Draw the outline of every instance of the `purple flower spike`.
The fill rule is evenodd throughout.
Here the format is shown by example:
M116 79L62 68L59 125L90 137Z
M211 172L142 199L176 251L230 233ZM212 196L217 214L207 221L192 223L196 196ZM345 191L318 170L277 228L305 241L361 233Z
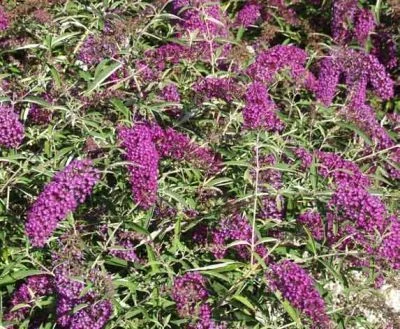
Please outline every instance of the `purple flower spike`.
M174 282L174 286L172 292L172 297L176 303L176 305L178 312L181 317L192 317L197 314L196 307L199 302L203 302L207 299L209 295L206 286L206 280L200 273L196 272L189 272L177 278L176 278Z
M213 232L212 237L213 247L212 251L215 258L221 258L225 257L227 250L226 244L236 241L245 241L250 244L252 237L252 229L247 218L239 214L233 214L232 216L222 219L217 228ZM241 244L233 247L236 254L242 259L246 260L250 259L249 245ZM254 248L260 257L266 257L267 251L263 245L259 244Z
M54 286L52 277L48 275L34 275L36 276L31 276L14 292L10 302L9 310L5 314L4 318L6 321L13 322L17 321L20 323L28 316L30 309L34 303L34 301L40 297L48 295L53 293ZM21 304L26 304L30 306L24 306L13 311L12 308Z
M356 39L360 45L364 45L367 40L369 35L374 29L376 24L372 12L369 10L360 8L358 0L337 0L333 2L331 28L333 37L335 41L341 44L347 44L354 39Z
M359 43L360 45L364 45L366 42L370 33L374 30L376 23L375 25L375 20L373 15L371 11L366 9L362 9L364 10L360 10L355 20L355 24L354 31L355 37Z
M51 182L46 185L43 191L30 208L27 215L27 221L25 227L26 233L34 246L40 247L44 245L47 239L51 236L57 225L61 221L71 212L75 211L79 204L84 202L86 197L90 195L94 186L99 179L99 173L96 169L92 167L92 161L86 160L75 160L62 171L56 174Z
M138 203L142 208L147 209L153 205L156 201L158 184L157 180L158 172L159 153L157 151L154 143L152 130L146 124L138 124L133 128L119 128L119 137L126 152L126 159L133 163L127 166L130 173L130 180L132 191L134 201Z
M193 90L198 93L203 97L207 99L217 98L222 99L228 102L232 101L236 97L238 96L240 91L239 88L234 80L230 78L226 78L206 77L208 78L203 78L196 82L194 86L193 85Z
M303 213L297 218L297 219L299 223L303 224L310 232L314 239L319 240L323 240L324 236L324 225L322 221L321 217L319 213L315 211L307 211Z
M57 320L57 325L63 329L102 329L109 320L112 314L112 303L108 300L102 300L100 294L93 289L85 290L85 285L82 281L71 278L77 275L67 264L62 264L56 268L55 275L55 288L57 296L57 304L56 308ZM91 282L96 283L96 271L93 269L88 278ZM74 308L79 305L83 306L79 310L74 312Z
M331 58L327 57L322 60L319 65L319 83L317 84L315 92L317 97L324 105L328 106L332 103L339 80L340 74L340 68L337 62Z
M376 34L372 35L372 40L373 46L371 53L376 56L383 65L388 69L392 69L396 68L398 64L397 49L396 42L390 34L386 32L379 32Z
M169 84L162 89L162 97L165 101L170 102L180 102L180 95L176 85L172 84Z
M272 265L266 275L269 287L273 291L279 290L283 297L312 320L314 327L312 328L329 328L329 318L326 312L324 301L315 287L314 280L305 270L295 263L288 260Z
M8 107L0 106L0 147L11 148L18 147L21 143L24 137L24 127L18 118L18 114L14 113L12 109Z
M305 68L307 58L307 54L304 50L294 46L282 45L277 45L263 52L257 56L255 63L250 65L246 72L253 80L263 82L264 84L268 84L272 82L278 72L284 69L288 69L293 79L302 83L307 80L309 73Z
M118 49L117 49L115 44L101 37L89 36L84 42L78 54L78 59L84 63L88 65L96 65L100 63L103 59L108 58L112 58L118 53Z
M252 25L256 24L256 23L261 17L261 13L262 7L260 4L254 3L246 3L243 8L239 11L236 18L235 25L240 26L242 26L246 28Z
M4 31L8 29L9 25L9 20L8 16L6 12L2 6L0 6L0 31Z
M209 148L201 146L194 142L192 142L188 136L171 128L167 128L166 130L161 130L157 126L154 137L157 149L161 157L171 158L175 160L184 160L200 168L207 170L207 173L214 174L220 170L222 164L218 156Z
M249 129L253 129L264 128L269 131L281 131L284 126L282 122L278 117L276 113L276 108L275 104L271 99L265 86L260 82L255 82L250 84L246 92L245 98L246 100L245 105L246 105L243 111L244 124L244 128Z
M379 249L378 253L380 257L388 263L389 263L392 268L396 270L400 270L400 222L398 218L393 215L389 220L389 225L387 226L387 230L384 234L384 238Z
M343 75L348 88L351 91L359 88L362 83L366 84L369 82L375 93L383 99L388 99L394 96L394 82L387 73L384 67L375 56L366 53L362 51L358 52L352 49L341 49L332 53L330 57L325 58L320 65L318 82L320 86L316 88L317 97L326 105L330 105L340 76ZM359 95L366 99L365 92Z

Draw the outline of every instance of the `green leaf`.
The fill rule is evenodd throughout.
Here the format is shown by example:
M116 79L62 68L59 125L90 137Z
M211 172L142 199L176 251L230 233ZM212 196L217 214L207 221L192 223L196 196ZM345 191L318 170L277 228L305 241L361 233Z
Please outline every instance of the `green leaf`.
M163 191L162 189L162 193L168 196L176 201L186 208L188 206L186 202L181 196L174 192L168 189L164 189Z
M113 280L113 286L117 288L123 286L123 287L127 287L131 292L135 292L136 290L137 284L131 281L132 280L120 279L116 279L118 280Z
M245 30L245 28L241 26L238 30L236 37L236 42L240 42L244 34Z
M203 185L208 187L213 186L220 186L229 185L233 182L232 179L231 179L227 177L222 177L220 178L212 179L208 181Z
M308 237L307 242L307 247L311 250L315 257L316 255L317 257L317 250L315 241L312 235L308 229L304 225L304 230L305 230Z
M178 217L175 223L174 230L174 238L172 244L172 251L174 254L177 250L181 249L182 245L180 241L181 229L181 219L178 215Z
M58 72L54 66L50 65L49 64L50 71L53 79L55 83L58 88L61 88L62 85L60 76Z
M27 49L32 49L37 48L42 49L46 49L46 47L40 44L28 44L20 47L16 47L16 48L3 51L0 53L5 53L17 51Z
M226 261L226 262L215 264L210 265L202 267L194 268L187 271L197 271L216 270L223 270L221 269L228 270L233 270L231 269L236 268L240 265L242 265L242 263L234 261Z
M52 104L46 101L41 98L37 97L29 96L21 100L21 102L25 102L32 103L39 105L45 108L51 108L52 106Z
M111 103L115 108L118 111L122 114L123 114L126 119L129 119L130 117L132 112L131 111L120 99L113 99L112 98Z
M151 246L147 244L146 243L147 256L149 261L148 264L150 264L152 273L154 274L160 272L159 266L157 261L153 250Z
M302 324L302 323L297 310L286 300L283 300L282 296L280 294L276 294L282 305L286 311L292 319L296 324L298 328L301 328Z
M122 267L126 268L128 266L128 262L122 259L115 257L108 257L105 259L105 263L109 265L120 267Z
M228 162L224 162L224 165L228 166L232 166L247 167L251 167L251 166L248 162L242 161L226 161Z
M255 306L253 306L249 299L241 295L235 295L231 298L238 301L254 312L256 312L256 310Z
M1 96L3 97L0 97L0 102L6 102L10 101L10 98L5 96Z
M313 190L315 191L317 190L318 182L318 178L317 165L315 156L313 156L313 158L310 169L310 177Z
M64 34L53 39L52 40L51 45L51 49L53 49L58 46L65 42L67 40L81 33L79 32L74 32L70 33Z
M73 314L76 313L81 310L85 308L90 304L87 303L82 303L84 304L79 304L74 307L72 312Z
M116 71L120 68L122 67L122 63L117 62L108 60L104 60L97 66L95 75L93 80L89 85L86 94L90 94L91 92L97 88L109 77Z
M44 272L43 271L33 270L27 270L23 271L20 271L9 274L0 279L0 286L2 285L6 285L14 283L19 280L23 279L27 277L35 275L44 274Z
M324 265L333 276L338 279L341 283L345 284L346 282L346 281L343 276L339 273L327 262L319 258L318 261L319 262Z
M350 123L338 122L338 126L349 129L350 130L357 134L363 139L365 143L369 145L373 145L373 143L370 137L363 131L353 124Z

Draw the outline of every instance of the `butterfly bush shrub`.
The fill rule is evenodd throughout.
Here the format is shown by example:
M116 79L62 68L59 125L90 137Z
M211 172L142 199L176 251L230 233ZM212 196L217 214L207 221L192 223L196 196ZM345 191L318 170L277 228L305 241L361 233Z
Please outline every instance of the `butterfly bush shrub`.
M400 315L397 301L400 293L400 248L399 189L400 167L399 29L400 9L396 1L348 0L270 0L177 0L133 1L24 0L2 2L0 8L0 300L0 328L116 329L121 328L221 329L266 328L370 328L379 329L400 328Z

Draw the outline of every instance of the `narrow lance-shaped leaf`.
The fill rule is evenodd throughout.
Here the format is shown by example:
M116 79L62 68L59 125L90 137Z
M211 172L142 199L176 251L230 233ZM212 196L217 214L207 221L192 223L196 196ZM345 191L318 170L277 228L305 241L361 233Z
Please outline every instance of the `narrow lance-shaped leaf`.
M90 83L86 92L86 94L90 94L91 92L97 88L109 77L116 71L120 68L122 67L122 63L117 62L113 62L109 65L105 65L104 61L98 64L103 68L95 71L97 71L92 82ZM108 60L104 60L107 62L109 62Z

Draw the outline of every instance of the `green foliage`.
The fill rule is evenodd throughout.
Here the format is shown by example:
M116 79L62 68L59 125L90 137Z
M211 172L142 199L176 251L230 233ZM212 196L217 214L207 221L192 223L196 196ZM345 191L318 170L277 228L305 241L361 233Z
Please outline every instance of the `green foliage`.
M304 171L293 153L293 147L336 152L360 165L373 181L374 193L382 198L391 213L397 213L400 195L398 182L389 179L385 167L390 161L385 151L376 150L369 136L362 130L336 115L344 104L334 104L328 108L318 104L312 94L294 85L283 72L269 89L287 129L281 134L243 130L243 101L236 99L230 102L219 99L204 100L192 90L193 82L204 76L229 76L236 65L247 66L254 58L244 48L259 39L263 48L275 43L305 45L312 60L320 56L319 49L333 46L331 38L323 33L308 30L306 25L292 25L275 13L271 23L249 29L240 28L224 43L236 48L245 59L231 61L232 67L224 70L217 65L221 50L215 50L214 59L209 62L183 60L163 71L161 79L145 83L135 62L146 59L147 51L175 39L177 15L171 13L169 1L42 1L7 1L2 5L15 16L9 30L0 32L0 36L12 40L0 47L0 83L1 103L15 107L26 130L24 142L18 149L0 149L0 326L10 298L25 278L37 274L54 274L50 255L70 243L84 252L88 268L99 268L111 277L113 289L113 314L105 328L184 328L189 321L179 317L171 293L175 277L196 270L206 277L215 322L226 322L229 328L306 328L308 324L299 311L279 294L269 291L263 274L270 264L255 252L255 244L237 240L227 246L230 252L238 245L248 245L252 260L238 259L232 251L225 258L217 260L213 256L210 240L204 245L195 243L191 235L203 225L210 227L209 236L221 220L235 211L246 214L258 244L265 246L271 259L290 259L300 264L316 277L318 290L326 301L328 313L337 328L374 328L360 309L368 304L368 296L380 293L372 286L378 273L351 265L353 251L328 248L324 242L315 240L309 230L295 221L299 214L310 208L324 209L332 193L329 183L318 175L315 158L310 170ZM162 160L159 169L158 203L146 212L133 202L124 155L117 139L117 125L131 126L139 118L156 121L163 127L174 127L200 145L209 147L223 158L223 169L213 176L185 161ZM27 210L54 175L74 159L92 157L102 176L90 198L56 227L56 231L44 248L32 248L24 231ZM253 171L271 169L283 174L283 187L269 194L284 198L285 220L257 218L263 194L253 180ZM100 36L107 22L113 22L117 31L111 40L118 49L115 58L106 57L97 65L86 65L76 59L88 35ZM110 254L110 250L121 250L116 233L122 230L136 233L140 238L135 248L142 261L130 262ZM33 318L40 313L47 315L40 328L55 328L55 298L44 297L35 301L30 314ZM160 90L171 81L178 86L181 96L180 104L160 100ZM52 114L51 123L43 125L34 124L28 114L34 104ZM327 8L327 3L320 9L300 0L298 14L304 21ZM254 148L262 155L273 154L278 162L266 168L255 168ZM384 1L373 2L374 14L382 20L391 13ZM232 18L242 3L234 0L222 2L225 9ZM32 7L37 5L49 15L49 20L39 24ZM377 101L381 122L389 127L383 103ZM177 209L174 216L158 215L163 206ZM266 41L262 34L269 28L276 30L275 39ZM167 110L177 105L183 114L178 118L169 115ZM398 97L386 104L391 109L400 107ZM397 273L389 271L385 274L389 283ZM185 45L193 41L187 37L178 40ZM29 319L20 324L18 328L28 328ZM362 273L364 280L354 278L354 272ZM317 38L316 44L307 43L310 36ZM341 289L340 299L332 285ZM74 312L86 306L78 304ZM242 76L243 87L249 82ZM367 147L373 148L369 154L365 153ZM196 210L194 217L188 210ZM376 167L375 173L367 170Z

